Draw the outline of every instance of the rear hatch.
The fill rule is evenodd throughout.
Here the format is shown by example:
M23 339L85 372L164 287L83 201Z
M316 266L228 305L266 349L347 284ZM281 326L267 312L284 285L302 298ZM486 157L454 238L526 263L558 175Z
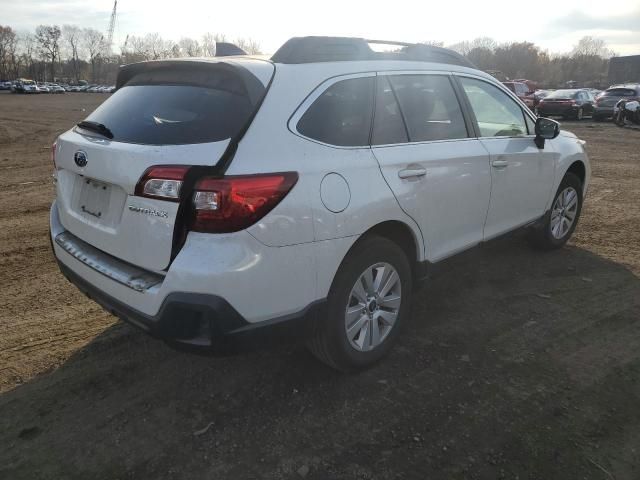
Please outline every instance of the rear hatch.
M598 107L609 107L613 108L617 103L620 99L627 98L632 98L636 96L635 90L630 88L615 88L606 90L596 101Z
M88 128L77 127L61 135L56 142L55 159L57 178L57 204L62 225L75 236L103 251L142 268L159 271L166 268L171 260L175 227L180 208L180 202L136 195L136 186L151 166L206 166L211 174L220 168L229 146L237 142L248 126L260 105L274 72L273 63L255 59L227 57L223 60L178 60L140 63L122 67L118 77L118 90L86 119ZM100 124L106 128L90 128Z

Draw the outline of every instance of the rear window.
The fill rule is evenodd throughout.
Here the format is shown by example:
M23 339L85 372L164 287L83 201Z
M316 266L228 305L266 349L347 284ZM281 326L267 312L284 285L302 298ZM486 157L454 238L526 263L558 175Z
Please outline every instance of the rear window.
M302 116L297 125L298 132L307 137L329 144L339 146L368 146L373 106L374 77L365 77L340 81L334 84L320 95Z
M631 97L635 96L635 92L633 89L617 88L615 89L609 89L602 93L602 96L606 96L627 97Z
M577 98L577 92L574 90L556 90L548 95L546 98L551 99L570 99Z
M113 141L128 143L162 145L193 144L219 141L231 138L241 130L250 119L256 106L244 85L243 80L228 69L218 70L210 68L207 72L195 71L187 73L179 69L141 73L133 77L90 115L86 120L104 124L113 134Z

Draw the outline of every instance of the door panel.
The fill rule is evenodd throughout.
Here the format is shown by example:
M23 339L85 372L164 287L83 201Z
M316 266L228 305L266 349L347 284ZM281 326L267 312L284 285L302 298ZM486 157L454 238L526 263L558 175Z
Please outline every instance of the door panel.
M546 150L537 148L529 131L531 122L526 122L526 114L516 101L500 88L485 80L463 76L458 76L463 91L466 96L480 133L480 140L489 153L491 168L491 197L484 230L484 238L488 239L523 225L541 216L544 212L553 182L554 170L554 156L550 145Z
M483 227L487 212L490 195L491 181L487 151L478 140L474 139L376 147L372 149L379 163L383 175L404 211L414 219L420 227L425 240L426 256L432 262L455 253L482 241ZM413 170L418 175L401 178L407 170Z
M491 163L491 174L492 182L490 203L484 231L484 238L488 239L539 218L545 210L550 188L553 183L554 165L553 155L548 152L545 156L535 145L532 138L527 136L518 138L484 138L480 140L489 152Z
M400 73L378 75L372 149L385 179L395 195L402 209L418 223L424 239L427 259L435 261L480 242L489 202L491 182L487 151L477 139L468 138L469 133L449 75Z

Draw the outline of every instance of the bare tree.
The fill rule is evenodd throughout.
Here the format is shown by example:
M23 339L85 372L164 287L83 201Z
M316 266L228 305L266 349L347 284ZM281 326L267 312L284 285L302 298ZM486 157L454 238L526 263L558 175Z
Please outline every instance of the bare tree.
M215 56L216 52L216 43L221 42L226 42L227 38L225 34L220 34L206 33L202 38L201 42L202 54L204 56Z
M440 41L432 40L426 40L422 42L419 42L424 45L439 47L444 47L444 42Z
M81 30L77 25L63 25L62 34L63 41L68 50L70 63L71 61L73 76L77 84L80 75L79 66Z
M15 45L16 35L15 31L10 27L0 25L0 79L4 79L8 78L8 74L12 69L10 52L12 44Z
M61 32L60 27L56 25L41 25L36 28L36 37L43 59L50 61L51 67L50 71L51 80L55 81L55 67L56 61L59 61L60 48L59 41L60 43Z
M239 48L243 49L247 53L252 55L261 54L260 47L259 43L255 40L250 38L238 38L235 43Z
M590 36L585 36L580 39L577 45L575 45L571 53L571 57L588 56L606 58L614 57L616 53L609 49L604 41Z
M89 28L82 29L81 42L88 55L89 62L91 65L92 79L95 83L97 76L97 68L100 57L105 47L104 44L104 38L101 32L95 29Z
M182 37L178 43L180 50L182 56L192 57L196 57L201 55L201 47L198 41L187 37Z
M146 50L151 59L154 60L165 58L171 55L172 48L173 46L172 42L164 40L159 33L150 33L145 36L144 39Z

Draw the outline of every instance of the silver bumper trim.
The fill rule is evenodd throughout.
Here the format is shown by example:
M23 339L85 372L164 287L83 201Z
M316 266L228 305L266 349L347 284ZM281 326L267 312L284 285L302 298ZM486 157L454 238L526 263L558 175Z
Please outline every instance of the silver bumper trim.
M66 231L59 234L55 237L55 242L63 249L85 265L117 282L122 284L138 292L143 292L156 285L162 282L164 276L144 270L122 261L106 253L101 251L81 240L69 232Z

